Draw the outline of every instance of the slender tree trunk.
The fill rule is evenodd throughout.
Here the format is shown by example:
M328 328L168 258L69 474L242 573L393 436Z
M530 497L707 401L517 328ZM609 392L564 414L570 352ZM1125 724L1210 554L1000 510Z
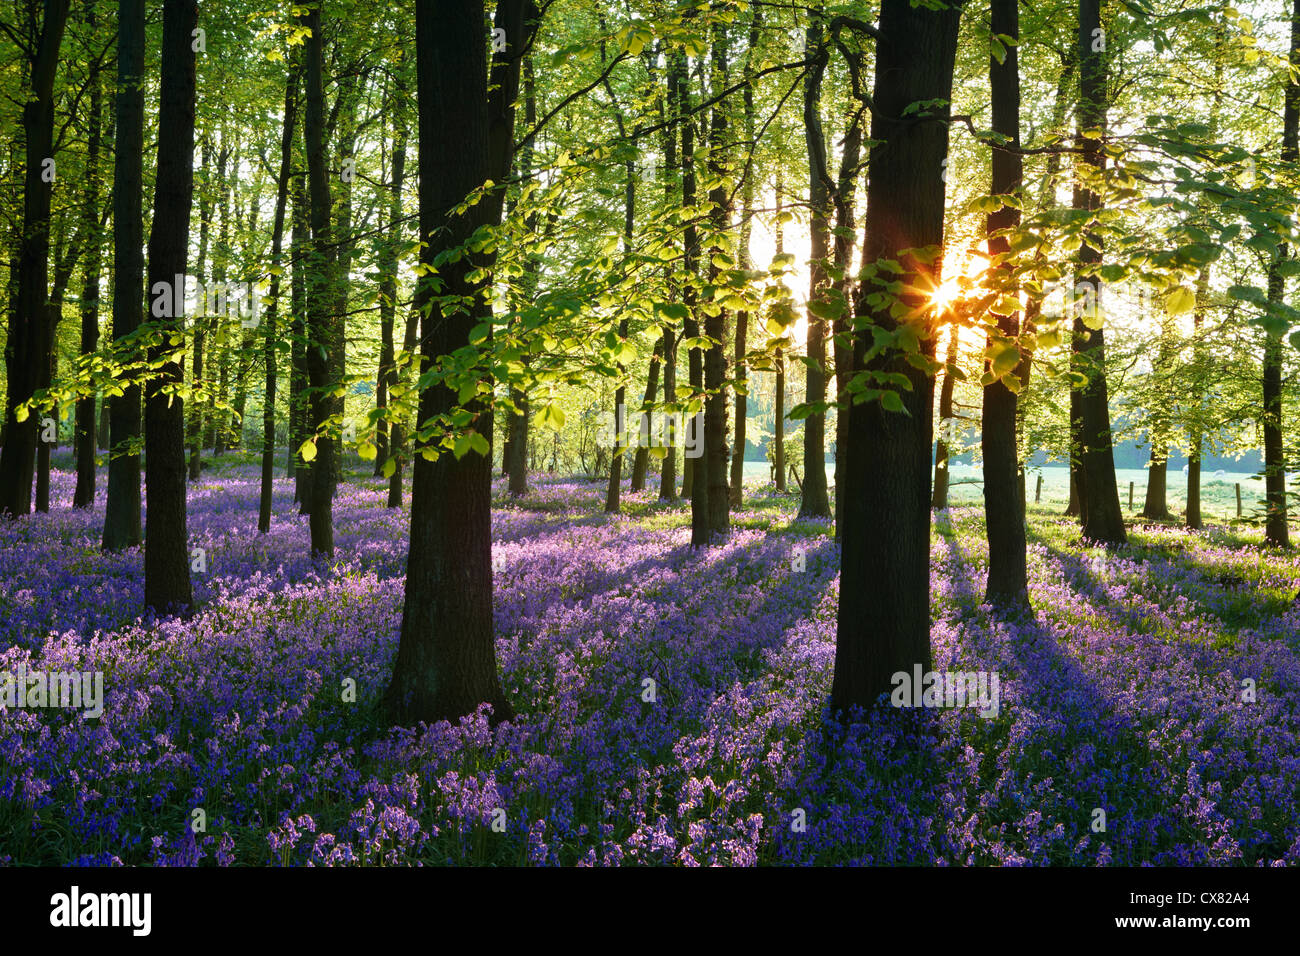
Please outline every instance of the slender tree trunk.
M1019 490L1016 430L1018 381L1012 383L1005 376L983 387L982 444L986 522L989 556L986 601L993 605L1022 610L1029 609L1027 574L1024 496ZM1009 149L993 148L991 194L1011 196L1019 192L1023 179L1019 126L1020 94L1017 48L1019 33L1017 0L990 0L992 33L1016 40L1006 45L1002 61L990 56L993 131L1007 138ZM1011 278L1012 264L1000 260L1010 256L1010 238L1006 233L1020 225L1019 207L1005 205L989 214L987 224L989 253L1005 278ZM1004 348L1017 340L1020 330L1019 312L997 317L997 337L989 335L989 345Z
M312 483L311 463L301 457L300 448L310 435L311 403L307 393L309 382L307 324L307 274L312 270L308 260L310 245L310 222L309 205L303 175L296 175L292 187L292 219L291 254L293 261L291 281L292 335L290 418L291 430L290 449L295 485L295 501L299 503L299 515L309 515Z
M82 227L86 232L88 246L84 265L80 315L81 319L80 351L83 356L92 356L98 347L99 329L99 303L101 252L99 231L101 123L101 87L98 70L89 79L89 101L87 165L83 194ZM95 494L96 445L95 436L95 396L91 394L78 400L76 412L76 463L77 477L73 500L73 508L88 508L92 506ZM87 0L85 11L86 26L89 34L95 37L97 20L94 0Z
M620 509L620 499L623 461L626 455L627 444L622 434L616 437L612 456L604 509L605 513L618 513ZM630 159L625 163L624 256L630 262L634 239L635 215L635 187L636 175L635 160ZM620 377L614 400L616 421L622 416L624 428L627 428L626 399L626 389L622 377L625 371L620 362L618 366ZM629 322L626 316L619 322L618 333L620 344L626 341L629 331ZM621 130L623 124L620 116L618 122Z
M273 222L272 245L272 272L269 293L270 300L265 320L265 393L263 417L263 441L261 467L261 487L258 528L261 533L269 532L272 506L275 445L275 407L277 380L276 357L277 345L277 324L280 293L283 232L291 173L298 75L296 68L291 68L286 84L286 89L281 147L281 160Z
M404 178L406 149L406 128L398 112L393 150L389 215L390 229L383 268L380 296L381 344L380 366L377 387L377 407L381 410L387 409L389 393L396 380L394 345L394 323L397 306L397 284L398 250L402 227L400 222L402 209L401 191ZM391 455L389 436L391 429L385 417L379 420L375 476L381 475L384 461ZM403 94L399 86L398 95Z
M711 342L703 357L704 384L707 391L704 421L704 457L696 460L703 464L703 478L707 488L707 516L709 531L716 536L726 536L730 526L728 470L730 451L727 445L727 397L724 385L727 375L725 310L715 309L705 313L704 332ZM725 101L720 101L711 110L707 170L713 185L709 192L710 218L714 239L709 262L708 282L716 287L722 282L717 257L724 253L723 240L731 215L730 192L725 173L727 162L726 148L727 126ZM713 39L711 57L712 89L725 89L728 83L727 39L723 22L715 19L712 29Z
M774 419L773 434L774 449L772 462L775 472L775 486L778 492L784 493L787 487L785 457L785 395L786 389L785 356L780 348L775 350ZM781 217L784 185L779 172L776 187L776 209L778 218L775 230L775 252L779 256L784 254L784 232Z
M830 254L830 224L832 184L826 154L826 145L820 117L822 79L829 56L822 45L823 25L815 13L806 33L805 48L809 51L820 50L817 61L805 76L803 115L809 174L810 235L811 257L806 340L805 402L814 405L825 401L826 383L826 310L831 306L827 295L830 283L826 267ZM805 468L799 517L831 517L825 472L825 413L815 411L804 419L803 454Z
M658 386L663 345L662 338L655 345L650 359L647 377L647 385L640 408L641 414L637 421L638 432L644 419L646 435L653 435L653 405ZM644 490L648 468L649 451L646 441L639 441L634 460L629 490L636 492Z
M676 402L676 346L674 332L670 324L664 323L661 340L661 351L663 355L663 400L666 405ZM678 498L676 479L677 459L675 443L670 441L665 449L666 453L661 465L659 495L659 500L674 501ZM674 441L680 441L679 435Z
M389 479L388 495L386 505L390 508L400 508L402 504L403 464L405 454L404 445L405 440L402 420L395 420L390 429L390 453L396 462L394 471ZM419 312L414 308L408 312L403 341L403 354L409 356L414 353L417 345L418 335Z
M836 226L834 244L835 263L838 277L835 282L836 301L843 307L843 314L832 322L837 402L846 400L848 386L853 374L853 353L849 317L852 311L852 278L851 261L853 257L855 221L854 206L862 140L862 121L864 109L858 109L845 136L834 200L836 208ZM834 484L835 488L835 539L838 543L841 537L844 490L842 469L848 438L848 407L836 407Z
M735 387L734 407L735 429L731 465L729 503L734 510L743 506L744 465L747 446L747 407L748 371L745 359L750 314L746 309L737 312L734 337ZM762 20L762 8L755 6L753 10L747 48L745 70L747 82L742 92L745 143L753 143L755 138L754 74ZM738 263L740 269L749 271L752 267L751 242L754 199L754 176L752 170L746 170L742 190L742 208Z
M953 397L956 377L951 372L956 366L959 344L959 326L954 323L950 330L944 377L940 390L939 411L939 434L935 443L935 458L931 498L931 509L942 510L947 508L950 479L949 466L949 448L946 438L950 435L953 423Z
M1171 338L1173 334L1172 320L1167 317L1161 321L1160 341L1153 369L1157 389L1156 408L1152 409L1149 436L1151 448L1144 505L1141 515L1146 518L1156 520L1166 520L1170 518L1167 502L1167 474L1169 445L1166 437L1168 429L1172 398L1168 393L1168 381L1175 358Z
M143 0L120 0L119 9L113 200L114 213L113 330L117 357L125 361L133 357L121 342L141 325L144 297L143 221L142 217L143 173L145 8ZM140 455L134 447L141 433L141 388L130 384L110 401L111 438L102 547L107 551L118 551L140 544L142 539Z
M192 317L193 333L193 347L191 372L192 396L189 403L186 427L189 448L188 477L191 482L200 479L204 412L204 353L207 323L204 306L201 302L198 312ZM200 285L204 284L207 252L211 228L210 223L213 207L208 180L205 170L212 150L210 141L206 138L202 142L202 157L199 165L202 177L199 202L200 234L195 277ZM225 153L221 152L219 159L218 183L224 182Z
M850 412L836 651L831 697L831 711L847 716L853 707L869 708L895 687L894 674L931 670L929 594L930 511L926 477L929 471L933 405L933 380L896 353L865 358L873 325L890 332L900 326L887 307L868 304L875 285L867 280L859 293L857 312L865 327L854 333L854 367L904 374L913 388L898 392L906 414L886 410L881 402L851 403ZM931 258L919 259L907 250L942 247L944 215L942 164L948 152L947 106L927 118L903 114L910 104L950 101L961 5L956 3L941 10L912 5L911 0L882 0L878 30L867 215L863 231L865 264L891 259L902 267L903 304L925 318L914 320L921 354L933 353L932 318L919 288L933 287L935 268Z
M674 56L670 85L676 103L681 139L680 159L682 171L682 209L692 209L696 202L696 180L694 164L694 123L690 115L689 79L685 52L677 52ZM706 459L702 457L687 459L687 481L691 503L692 528L691 547L696 548L708 546L711 536L708 477ZM694 279L698 268L699 250L698 231L693 220L688 219L683 232L683 266L682 301L688 311L683 330L687 339L698 339L700 332L697 313L697 299ZM697 346L688 350L688 378L694 401L704 396L705 387L703 350ZM695 451L700 448L700 436L695 432Z
M182 337L184 326L184 275L186 270L192 202L196 72L192 33L197 22L197 0L172 0L164 7L156 185L149 243L149 291L154 298L153 315L161 331ZM145 542L145 605L161 614L190 606L192 599L187 531L185 434L182 396L170 392L183 386L184 376L178 349L165 341L148 349L149 362L160 371L146 386L145 424L147 519ZM158 308L158 295L172 291L176 314Z

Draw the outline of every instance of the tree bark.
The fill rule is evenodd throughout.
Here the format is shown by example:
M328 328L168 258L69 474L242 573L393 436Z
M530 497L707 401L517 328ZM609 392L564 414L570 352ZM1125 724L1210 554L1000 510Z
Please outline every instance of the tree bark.
M101 125L102 100L99 75L97 70L90 78L87 153L87 171L83 193L82 224L87 233L87 248L84 266L80 316L81 320L80 352L84 356L93 355L99 344L99 303L101 256L99 228ZM76 462L77 480L72 504L74 508L90 508L94 502L96 473L95 396L91 394L78 400L76 412ZM87 0L85 16L87 29L92 37L96 34L95 0Z
M1029 610L1024 497L1020 491L1016 428L1019 381L1012 390L1005 376L983 387L982 447L986 528L990 556L985 601L1008 610ZM990 56L993 131L1007 137L1009 149L993 148L991 195L1018 195L1023 180L1019 130L1020 86L1016 43L1007 43L1002 61ZM1009 231L1019 226L1020 214L1017 206L1005 205L987 215L988 249L998 271L1011 278ZM990 0L992 33L1019 39L1017 0ZM1017 340L1020 332L1020 313L997 317L999 346ZM990 334L990 346L996 341Z
M328 352L338 336L334 314L337 255L331 232L331 196L325 160L321 14L323 2L309 6L304 23L311 33L305 44L306 67L304 133L309 179L311 231L310 264L307 277L307 360L311 398L311 432L315 435L316 453L312 461L310 504L310 547L313 555L332 556L334 550L332 512L337 444L337 423L330 420L336 413L336 403L329 393L333 385L334 359Z
M1071 386L1072 403L1078 428L1079 462L1077 476L1083 538L1111 545L1121 545L1127 542L1115 473L1105 365L1105 333L1102 327L1089 328L1084 316L1076 314L1072 344L1076 371L1084 376L1086 384ZM1106 73L1102 53L1096 41L1100 27L1101 0L1079 0L1078 44L1080 68L1079 143L1081 170L1074 196L1075 209L1097 212L1101 207L1100 197L1090 188L1083 176L1099 176L1105 164L1099 137L1106 128ZM1075 289L1088 282L1095 289L1095 306L1100 316L1102 290L1098 270L1102 261L1101 239L1088 229L1079 252Z
M879 401L850 404L836 651L831 697L831 711L848 716L853 707L868 708L894 687L893 674L930 670L929 558L930 518L928 487L934 382L897 352L865 359L873 325L890 332L900 327L874 282L865 280L858 294L857 313L864 327L854 333L854 369L894 372L906 376L913 388L898 393L907 414L887 411ZM932 357L931 317L923 288L934 288L935 259L921 260L904 250L942 248L945 188L941 173L948 146L948 115L961 6L957 3L940 10L911 5L910 0L882 0L878 30L867 213L864 229L864 263L892 260L902 267L903 303L924 317L914 321L921 354ZM909 104L943 102L930 116L903 115Z
M286 84L286 88L281 147L281 160L273 222L272 245L272 266L267 313L264 321L265 393L263 415L263 438L258 530L262 533L269 533L272 506L275 444L275 410L277 379L276 355L277 349L277 324L280 295L283 234L291 172L298 75L296 68L291 68Z
M145 17L144 0L123 0L119 3L118 48L118 78L116 102L113 202L114 211L113 334L118 360L133 358L121 340L137 330L142 319L144 296L144 246L142 208L143 182L143 141ZM141 543L141 477L139 452L134 446L141 432L141 388L137 385L125 385L123 394L110 400L110 456L102 546L105 551L119 551Z
M31 91L22 109L22 122L26 145L23 212L16 310L12 312L6 351L8 399L5 415L5 440L0 452L0 514L12 518L30 513L39 416L34 410L19 423L15 410L34 396L42 366L48 368L50 338L47 306L50 210L54 183L45 181L46 163L53 155L54 85L61 43L69 10L69 0L46 0L36 52L30 66Z
M1280 548L1290 548L1283 422L1283 330L1266 329L1262 375L1264 454L1264 470L1266 490L1265 540L1267 544ZM1300 155L1300 85L1295 72L1300 69L1300 0L1293 0L1290 28L1289 71L1285 93L1283 137L1280 157L1284 166L1294 166ZM1284 303L1286 281L1280 265L1289 259L1289 246L1284 242L1278 244L1268 277L1268 297L1270 302Z
M946 438L949 434L953 421L953 396L955 385L955 377L952 373L958 357L959 339L959 327L954 323L950 330L944 377L941 385L938 415L940 430L935 445L935 456L930 507L935 510L947 509L950 479L949 468L949 450Z
M728 471L730 452L726 442L728 401L724 385L727 374L726 345L726 312L719 307L706 312L703 331L711 343L703 356L703 372L706 391L704 426L704 457L696 460L703 464L703 478L708 487L706 500L708 525L714 538L728 534L730 523ZM729 189L725 178L727 123L724 100L714 105L710 115L708 173L714 185L709 191L710 219L714 237L709 263L709 283L716 287L721 281L721 271L715 257L723 253L722 238L728 227L731 213ZM724 24L720 21L714 21L711 59L712 89L726 89L728 81L727 42Z
M459 719L487 702L495 722L514 717L498 679L493 631L491 548L491 455L470 451L459 459L444 452L431 462L422 456L414 459L410 544L401 637L385 705L390 717L402 723ZM493 56L491 99L488 94L483 29L485 14L481 0L461 3L447 9L428 0L418 0L416 7L417 100L419 107L419 170L420 232L429 239L420 256L427 266L445 250L462 247L480 226L500 222L501 191L456 215L455 208L487 180L502 181L510 168L520 51L527 47L536 22L536 9L526 0L500 0L494 26L505 31L507 50ZM427 281L420 282L416 303L423 316L422 355L427 364L466 345L476 324L490 320L490 306L483 301L483 281L475 271L492 263L489 255L469 252L456 261L440 264L438 274L442 287L437 297ZM420 423L433 422L457 406L457 390L437 380L420 395ZM492 439L491 410L477 397L464 406L473 416L470 427ZM445 305L453 296L470 306Z
M164 9L156 181L149 244L149 289L154 301L152 312L159 335L148 348L149 362L158 372L145 387L145 424L147 519L145 539L145 605L161 614L186 609L192 601L187 531L184 399L177 393L185 380L177 343L184 339L184 275L187 267L190 217L192 207L196 72L192 35L197 19L197 0L171 0ZM157 297L172 292L175 310L159 310Z
M826 389L826 319L814 311L815 306L828 306L829 277L826 266L830 255L830 224L832 185L826 155L826 145L820 115L822 80L829 55L822 45L823 25L815 14L806 32L805 49L821 51L805 77L803 114L809 178L810 232L811 257L806 339L805 402L811 405L824 402ZM805 467L799 518L830 517L831 513L825 470L825 412L814 411L804 419L803 452Z

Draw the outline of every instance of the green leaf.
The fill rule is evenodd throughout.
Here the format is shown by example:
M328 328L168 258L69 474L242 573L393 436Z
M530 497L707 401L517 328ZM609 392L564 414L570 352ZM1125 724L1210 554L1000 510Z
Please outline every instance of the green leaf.
M1191 289L1180 285L1167 296L1165 303L1168 313L1172 316L1183 314L1192 311L1195 307L1195 294Z
M312 462L316 457L317 451L314 437L303 442L299 449L299 456L306 462Z

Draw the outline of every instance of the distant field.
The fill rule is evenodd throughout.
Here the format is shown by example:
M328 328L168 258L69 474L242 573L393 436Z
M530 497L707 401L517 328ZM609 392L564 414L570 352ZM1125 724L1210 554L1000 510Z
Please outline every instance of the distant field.
M1206 519L1229 520L1235 517L1235 484L1241 483L1243 516L1248 517L1263 506L1264 482L1248 472L1220 471L1205 471L1202 476L1202 513ZM1043 474L1043 485L1040 506L1065 508L1069 494L1068 470L1061 466L1047 466L1031 470L1027 477L1027 500L1032 507L1037 474ZM955 464L951 469L950 501L954 504L979 504L982 500L982 468L978 466ZM1144 469L1116 469L1122 507L1128 512L1128 489L1130 481L1134 483L1133 511L1141 511L1144 501L1148 471ZM1179 468L1168 473L1168 504L1171 512L1181 515L1186 507L1186 477ZM745 461L746 482L761 482L768 480L769 470L767 462ZM833 464L827 464L828 485L833 483Z

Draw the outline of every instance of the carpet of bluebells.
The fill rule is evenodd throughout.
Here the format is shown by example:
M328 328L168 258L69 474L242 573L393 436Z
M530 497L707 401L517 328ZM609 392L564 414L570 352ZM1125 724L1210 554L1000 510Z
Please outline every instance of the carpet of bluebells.
M932 639L936 669L998 672L1001 711L878 708L845 727L826 722L838 587L838 552L829 523L796 521L797 499L753 487L725 545L692 552L687 506L664 507L649 493L626 495L623 516L601 515L603 485L535 476L532 493L516 502L494 485L495 608L498 658L518 719L491 729L484 712L457 725L386 728L377 715L398 642L409 512L385 509L383 486L356 465L335 501L336 560L314 566L289 481L277 480L271 533L256 534L257 469L229 462L190 487L190 545L205 548L207 572L195 575L196 613L189 619L141 617L143 552L99 553L104 481L93 511L70 510L73 474L53 473L53 511L0 526L0 670L103 671L106 709L97 721L72 710L0 710L0 863L85 865L670 864L1275 864L1300 862L1300 556L1267 552L1252 528L1134 526L1129 547L1110 554L1081 546L1075 523L1046 512L1031 514L1029 567L1035 618L1007 624L980 604L987 556L979 508L938 512L932 542ZM655 702L642 700L645 677L657 682ZM206 831L192 832L194 809L206 814ZM505 833L490 825L504 809Z

